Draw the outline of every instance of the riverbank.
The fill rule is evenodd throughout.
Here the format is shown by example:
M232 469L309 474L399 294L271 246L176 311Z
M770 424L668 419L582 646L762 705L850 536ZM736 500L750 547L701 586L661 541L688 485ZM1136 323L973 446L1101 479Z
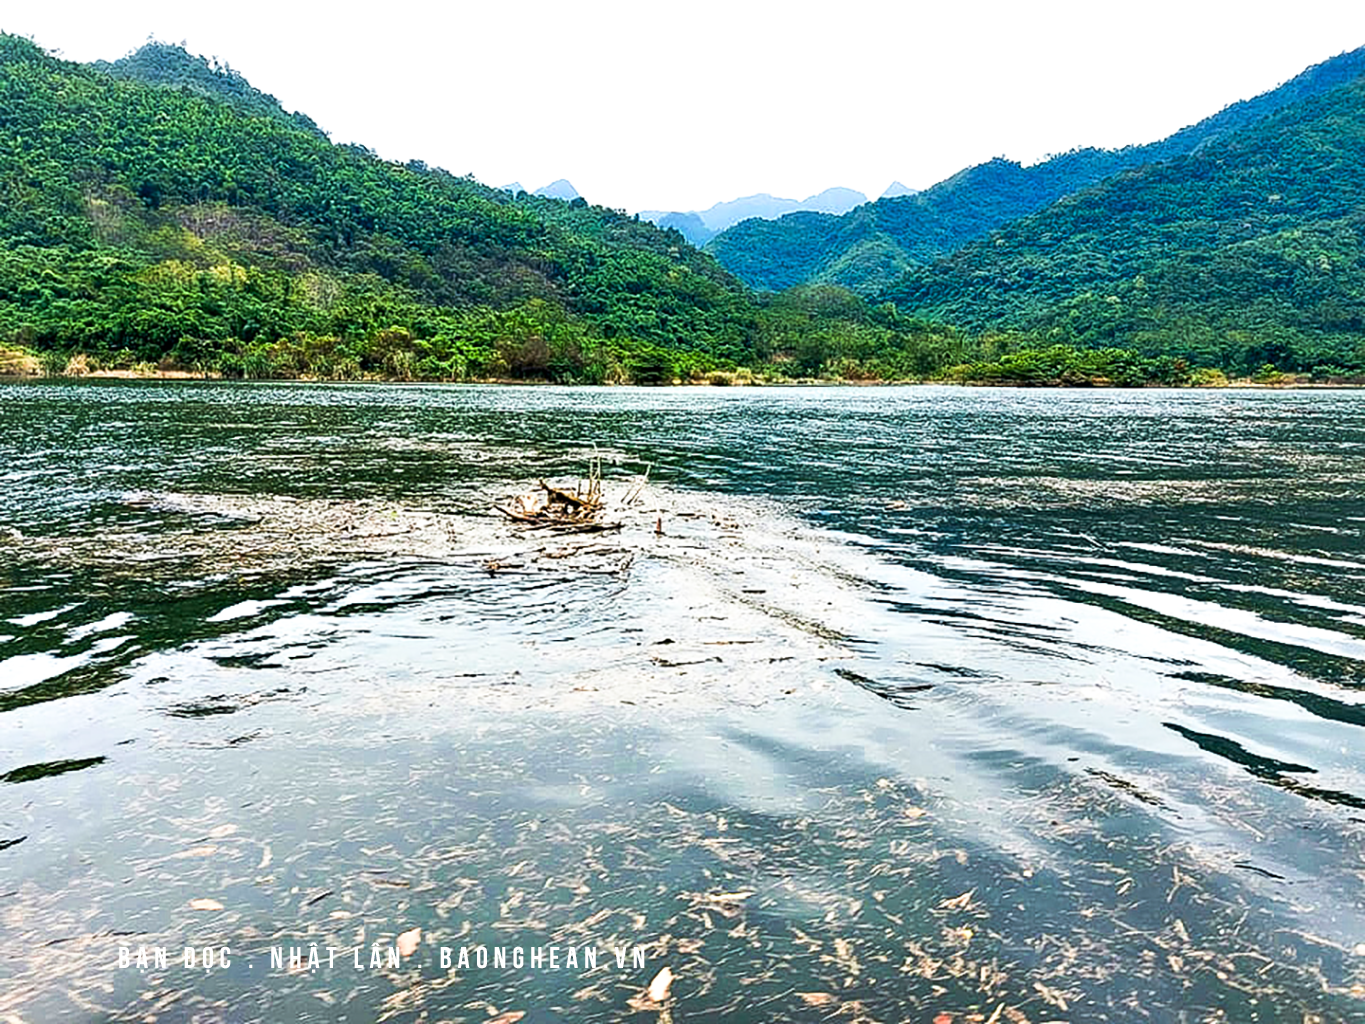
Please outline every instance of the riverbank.
M79 353L69 356L0 345L0 379L71 379L177 381L200 380L266 380L308 383L454 383L484 385L595 384L611 386L792 387L868 387L934 384L972 387L1115 388L1166 387L1205 389L1328 389L1365 387L1365 373L1348 372L1340 368L1319 368L1312 373L1282 372L1267 364L1254 375L1230 376L1217 368L1180 366L1158 375L1138 369L1139 357L1121 351L1081 352L1063 347L1046 350L1021 350L995 362L959 365L919 377L880 377L859 367L853 371L802 376L787 373L775 365L688 373L649 379L614 378L598 381L500 375L463 376L458 378L370 372L342 376L310 373L274 373L259 377L247 377L213 368L192 368L147 362L114 366L102 366L98 358Z
M1288 380L1267 382L1246 378L1230 378L1216 382L1126 385L1092 381L963 381L938 378L887 380L820 378L751 378L746 380L674 379L670 385L646 385L616 382L599 385L577 385L588 387L629 387L650 388L664 386L710 388L718 387L801 388L869 388L937 385L970 388L1064 388L1080 390L1115 390L1139 388L1178 388L1184 390L1351 390L1365 388L1365 382L1345 381L1320 382L1308 379L1308 375L1284 375ZM11 364L0 363L0 381L38 380L217 381L252 382L226 376L217 372L197 372L181 370L100 370L81 373L44 374L41 370L15 372ZM360 379L340 381L317 377L276 377L254 382L400 385L453 383L482 386L552 386L561 382L534 379L486 378L456 381L440 379L401 378L372 375Z

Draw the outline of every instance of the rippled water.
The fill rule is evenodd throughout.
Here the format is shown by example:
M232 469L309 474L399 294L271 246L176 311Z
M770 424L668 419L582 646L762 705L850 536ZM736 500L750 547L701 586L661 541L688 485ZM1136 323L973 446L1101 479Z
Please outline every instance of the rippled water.
M1358 392L1107 392L938 389L652 390L132 383L0 385L0 1020L482 1021L508 1010L536 1020L1293 1021L1362 1019L1365 1003L1365 396ZM519 536L489 511L493 497L580 472L596 450L617 493L650 467L643 500L621 531L572 548ZM440 970L437 946L647 946L646 968ZM400 969L270 970L271 945L380 943L418 925L424 944ZM119 944L230 945L238 956L226 971L116 969ZM641 995L663 965L678 978L662 1006Z

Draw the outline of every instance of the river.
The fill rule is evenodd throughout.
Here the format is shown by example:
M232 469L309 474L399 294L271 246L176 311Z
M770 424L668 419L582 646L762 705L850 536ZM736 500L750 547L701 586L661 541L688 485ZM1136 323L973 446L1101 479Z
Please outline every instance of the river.
M1343 1021L1365 1017L1365 396L1360 391L1125 391L911 388L679 389L14 381L0 393L0 1021L617 1021ZM597 458L620 530L565 538L520 530L492 509L542 479L572 483ZM440 950L599 948L599 965L441 966ZM338 949L333 965L272 965L270 952ZM368 957L417 927L421 941L398 967ZM168 966L119 966L119 950L171 949ZM231 949L229 966L180 963L182 947Z

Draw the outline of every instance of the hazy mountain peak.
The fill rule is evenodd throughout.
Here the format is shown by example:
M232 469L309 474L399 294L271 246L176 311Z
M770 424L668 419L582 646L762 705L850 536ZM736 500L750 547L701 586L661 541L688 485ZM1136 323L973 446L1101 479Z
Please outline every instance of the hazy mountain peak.
M890 184L880 197L882 199L887 199L918 194L919 190L910 188L897 180Z
M559 199L568 201L579 198L580 194L574 186L566 179L562 178L535 190L534 194L540 196Z
M800 208L820 212L841 214L867 202L869 197L859 191L842 187L832 187L807 198L801 202Z
M678 230L689 243L699 247L705 244L715 233L708 228L696 212L662 212L655 218L642 218L651 219L659 228Z
M515 196L518 193L527 191L519 181L515 181L499 187L499 190L510 193Z

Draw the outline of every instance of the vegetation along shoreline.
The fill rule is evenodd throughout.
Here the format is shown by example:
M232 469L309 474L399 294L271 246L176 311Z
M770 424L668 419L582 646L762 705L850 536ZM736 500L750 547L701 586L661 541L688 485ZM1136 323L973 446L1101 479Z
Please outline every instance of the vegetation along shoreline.
M1230 377L1220 371L1192 370L1177 379L1159 380L1126 378L1117 380L1072 369L1052 377L1034 367L1036 361L955 366L942 375L921 378L821 377L802 378L743 368L737 371L713 371L706 374L644 382L622 379L587 382L501 376L467 378L397 376L369 373L352 376L284 375L250 378L216 369L150 365L107 367L83 354L53 360L28 351L0 347L0 380L244 381L253 379L308 383L403 384L458 383L485 386L528 386L566 384L593 386L806 387L863 387L937 385L976 387L1163 388L1206 389L1357 389L1365 387L1365 375L1317 379L1311 374L1282 373L1269 366L1255 376ZM1035 352L1020 353L1031 358Z

